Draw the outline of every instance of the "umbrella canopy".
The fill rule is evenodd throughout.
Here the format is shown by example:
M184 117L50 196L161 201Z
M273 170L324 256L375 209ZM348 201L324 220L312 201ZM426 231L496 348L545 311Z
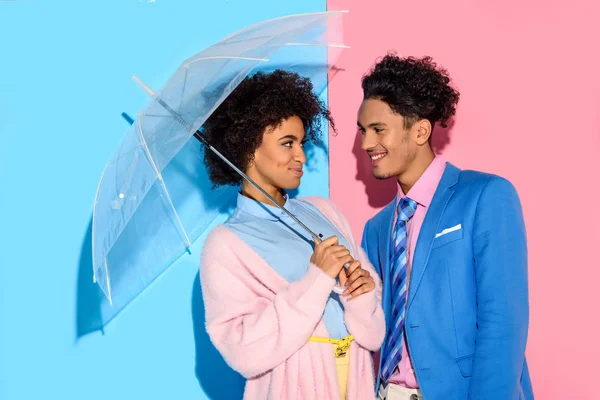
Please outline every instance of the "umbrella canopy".
M249 75L258 71L267 72L282 69L310 78L316 91L325 90L328 75L339 51L343 47L341 21L342 11L294 15L265 21L243 29L184 61L161 89L138 115L116 152L107 163L99 183L94 206L92 228L92 247L94 278L110 303L101 305L101 318L106 324L185 252L190 250L192 243L205 231L236 195L236 187L212 188L204 163L201 143L193 138L206 120L229 94Z

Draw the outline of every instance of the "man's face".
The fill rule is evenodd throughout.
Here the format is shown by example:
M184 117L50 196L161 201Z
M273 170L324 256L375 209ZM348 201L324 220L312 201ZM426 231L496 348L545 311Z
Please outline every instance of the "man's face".
M386 179L392 177L398 177L406 171L416 155L417 146L412 139L414 135L413 129L405 129L404 119L401 115L394 113L386 102L376 99L365 99L361 105L358 118L358 126L362 133L362 149L366 151L371 159L374 176L378 179Z

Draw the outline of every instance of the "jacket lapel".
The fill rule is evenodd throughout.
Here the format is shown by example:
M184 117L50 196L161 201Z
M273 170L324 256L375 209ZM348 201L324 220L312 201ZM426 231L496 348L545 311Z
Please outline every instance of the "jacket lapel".
M390 262L390 252L391 238L393 223L395 207L397 200L397 195L392 202L385 207L381 220L382 222L379 226L378 238L379 240L379 260L382 267L382 278L386 278L389 274Z
M454 192L453 187L458 180L460 170L448 162L444 173L437 188L422 225L418 238L412 264L411 278L407 310L411 305L419 288L422 279L426 270L431 249L436 232L440 225L440 221L447 204Z
M386 315L386 320L389 315L389 306L391 302L391 285L388 284L390 277L390 257L391 235L394 215L397 198L397 195L393 201L386 206L380 215L380 219L377 224L378 253L379 263L381 270L381 279L383 283L383 296L382 301L383 305L383 309Z

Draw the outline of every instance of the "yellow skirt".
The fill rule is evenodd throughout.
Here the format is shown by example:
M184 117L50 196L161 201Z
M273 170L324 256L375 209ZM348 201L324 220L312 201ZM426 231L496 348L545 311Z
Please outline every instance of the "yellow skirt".
M341 395L341 400L345 400L346 398L347 383L348 379L349 361L350 359L349 354L350 344L353 339L353 336L348 336L343 339L335 339L315 337L310 337L308 340L313 342L330 343L333 347L334 354L338 379L339 390Z

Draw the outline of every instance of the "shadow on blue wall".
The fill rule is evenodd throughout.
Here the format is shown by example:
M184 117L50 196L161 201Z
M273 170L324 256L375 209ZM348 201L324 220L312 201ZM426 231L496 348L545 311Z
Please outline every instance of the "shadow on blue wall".
M242 399L245 379L227 365L220 354L213 345L205 329L205 315L204 306L198 273L194 280L192 295L192 313L195 347L195 375L204 393L211 399ZM92 247L92 219L90 218L83 241L80 254L77 283L76 340L88 334L97 331L103 331L103 327L107 322L102 320L101 311L101 303L106 300L99 286L93 282ZM134 123L133 119L125 113L121 116L130 124ZM220 207L223 212L232 206L225 204Z
M245 381L241 375L234 371L228 366L210 340L205 328L205 315L204 306L198 273L194 280L192 294L192 313L195 348L195 375L204 393L211 399L242 399ZM91 219L90 221L81 250L77 291L77 330L76 335L78 339L87 334L96 331L102 331L103 327L100 314L100 303L103 299L103 295L98 285L93 282L91 247Z
M92 238L92 218L91 216L88 225L81 249L79 261L77 289L76 314L76 341L88 334L97 331L103 332L103 327L111 320L103 321L101 311L101 302L107 301L99 286L93 280ZM129 115L123 112L121 115L130 126L135 122Z
M205 328L205 312L199 277L197 273L194 283L192 294L192 313L194 333L196 362L195 373L199 383L206 395L210 398L215 400L220 399L242 399L244 390L245 380L240 374L232 370L226 363L218 351L211 342Z
M205 328L205 313L198 273L194 280L192 295L192 314L195 348L195 375L204 393L211 399L241 399L243 395L245 380L241 375L230 368L210 340ZM77 283L76 320L76 340L90 333L97 331L103 332L103 327L110 321L103 321L101 312L102 308L102 303L107 301L100 288L93 280L92 247L92 219L90 218L81 249L79 263ZM198 182L198 187L204 202L218 208L222 212L230 211L235 204L235 194L236 188L230 187L223 193L224 197L214 196L208 188L207 182ZM305 149L308 161L306 168L314 171L317 167L312 161L316 156L315 152L324 152L326 159L328 155L327 143L323 142L307 145ZM176 159L172 164L173 170L191 179L196 179L185 172L190 166L179 165ZM122 117L131 125L135 121L128 115L122 112ZM298 194L298 190L293 190L288 193L295 198ZM224 198L228 199L233 201L224 201Z

